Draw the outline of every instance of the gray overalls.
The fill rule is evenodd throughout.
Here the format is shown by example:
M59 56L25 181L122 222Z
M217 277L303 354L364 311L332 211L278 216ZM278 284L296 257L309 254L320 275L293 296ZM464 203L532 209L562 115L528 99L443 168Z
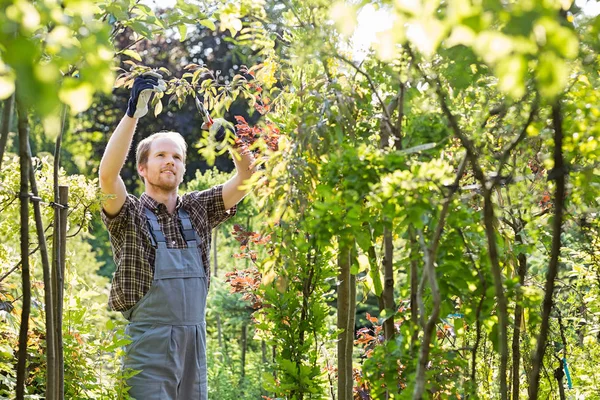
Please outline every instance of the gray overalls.
M156 215L149 210L145 209L153 244L156 248L154 279L151 288L137 304L123 314L130 321L125 332L131 336L132 342L125 348L124 367L142 371L128 380L131 396L138 400L207 400L206 338L205 310L208 285L199 247L200 240L192 225L188 214L181 207L178 212L187 248L181 249L167 248L165 238L160 228Z

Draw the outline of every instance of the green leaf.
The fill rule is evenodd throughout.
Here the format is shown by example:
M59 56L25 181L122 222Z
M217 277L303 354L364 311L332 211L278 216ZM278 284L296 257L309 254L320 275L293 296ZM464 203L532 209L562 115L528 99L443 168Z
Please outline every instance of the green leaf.
M540 92L545 98L555 98L566 87L568 80L569 69L565 61L552 52L544 52L540 57L538 67L536 71L536 77Z
M499 79L499 89L503 92L515 98L521 98L525 93L525 85L527 70L527 64L525 58L519 55L508 57L501 60L498 64L495 71Z
M216 26L214 22L208 19L202 19L204 20L200 20L200 24L204 26L213 31L217 30L216 29Z
M126 49L128 50L124 50L121 54L125 55L140 62L142 62L142 59L140 55L135 51L131 49Z
M183 24L181 24L177 26L180 36L180 42L182 42L186 39L187 33L187 25Z

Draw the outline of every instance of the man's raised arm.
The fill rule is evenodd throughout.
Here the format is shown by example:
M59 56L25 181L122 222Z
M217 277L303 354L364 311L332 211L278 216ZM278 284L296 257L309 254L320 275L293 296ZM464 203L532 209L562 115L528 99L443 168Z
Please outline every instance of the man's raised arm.
M248 188L243 186L244 181L248 179L252 176L256 169L254 165L255 160L251 152L243 148L239 148L239 153L235 150L230 150L236 169L236 174L224 184L222 193L225 209L228 210L240 202L248 193Z
M105 194L115 195L117 197L103 201L103 209L109 217L114 217L119 213L126 199L127 193L125 185L119 174L126 160L132 141L138 119L148 113L148 102L153 92L162 91L166 88L160 75L154 72L148 72L136 78L132 87L131 94L128 104L127 115L122 119L109 140L101 161L99 171L99 178L101 190Z

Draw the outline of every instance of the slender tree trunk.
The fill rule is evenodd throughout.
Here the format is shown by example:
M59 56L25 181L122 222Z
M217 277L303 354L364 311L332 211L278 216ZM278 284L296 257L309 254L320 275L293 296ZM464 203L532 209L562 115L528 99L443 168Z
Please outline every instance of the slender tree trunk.
M419 282L418 273L418 262L417 258L418 254L418 244L414 232L411 227L409 233L411 253L410 258L410 296L411 318L411 322L413 333L411 336L411 358L414 357L417 348L417 344L419 329L419 308L417 299Z
M493 204L491 198L491 191L484 187L484 221L488 245L488 251L491 264L492 273L497 301L497 311L499 330L500 370L499 369L500 385L500 396L502 400L507 400L508 396L507 374L508 362L508 353L507 320L508 318L506 300L504 293L504 288L496 241L496 236L494 223L495 219Z
M394 312L396 311L396 307L394 299L394 287L393 254L393 237L389 228L384 228L384 276L383 301L387 313L391 313L390 315L386 315L386 319L383 325L384 331L385 339L389 340L393 338L395 334L394 319Z
M381 282L381 278L376 254L375 245L371 244L368 250L368 255L370 262L370 274L373 281L374 289L378 303L378 307L380 314L385 308L383 300L383 287ZM372 238L372 243L375 241Z
M352 358L348 359L348 342L351 338L348 328L349 323L351 286L350 261L350 247L346 244L342 244L340 239L340 246L338 258L338 288L337 303L338 307L337 314L337 327L341 331L338 337L337 347L338 359L338 399L343 400L347 400L352 398L352 393L348 391L348 386L352 387Z
M48 253L38 194L38 190L35 175L33 168L31 149L28 144L29 174L29 179L34 201L33 204L37 235L42 261L44 286L45 302L46 342L46 362L47 366L54 366L56 362L55 335L53 298L50 267ZM56 368L46 368L46 400L54 400L54 395L56 391Z
M13 93L8 99L4 100L4 106L2 114L2 123L0 127L0 171L2 165L3 157L5 152L8 136L12 122L15 94Z
M533 357L532 368L529 390L529 399L537 399L539 387L539 377L545 352L549 326L549 320L553 302L553 295L555 284L555 280L558 273L561 244L561 239L564 201L565 199L565 176L567 172L564 164L562 148L563 137L562 120L562 113L558 99L552 108L552 116L554 132L554 167L550 174L550 178L556 181L554 208L555 212L553 223L553 234L551 251L549 264L546 277L545 289L545 293L542 310L542 320L535 353Z
M347 368L350 374L346 382L347 385L346 390L347 395L352 399L353 393L353 376L353 355L355 332L356 308L356 274L350 274L349 303L347 330L348 334L346 345L346 360L348 364ZM352 256L352 260L356 260L356 255L355 252Z
M56 309L55 316L55 329L56 351L58 383L57 388L57 400L64 400L64 364L63 341L62 329L63 319L64 281L65 268L66 246L66 237L68 210L67 208L68 202L68 186L59 186L59 194L58 203L60 206L55 213L58 217L55 221L56 250L55 251L56 258L55 271L56 275L54 276L56 280L55 290L55 305Z
M53 183L55 208L54 212L53 235L53 247L52 270L54 305L55 309L54 313L56 361L55 367L58 381L56 387L55 400L63 400L64 396L64 371L63 354L62 331L62 304L64 281L63 282L64 261L61 257L65 253L61 247L65 241L61 236L62 214L61 190L59 186L60 156L61 151L62 139L66 126L67 107L63 105L62 114L62 120L61 129L56 141L55 146L53 169Z
M554 377L556 378L558 386L559 392L560 400L566 400L566 395L565 393L563 380L565 375L562 362L561 360L561 365L554 370Z
M26 367L27 359L27 345L31 298L30 270L29 259L29 199L28 182L29 172L28 149L29 131L27 110L20 98L17 102L18 116L19 149L20 163L20 240L22 275L22 290L23 294L18 356L17 371L17 379L16 396L17 400L23 400L25 392L25 382L27 375Z
M247 325L245 322L242 326L241 333L241 343L242 347L241 352L241 380L243 380L245 376L246 357L247 349Z
M433 299L433 305L431 313L428 319L425 319L425 310L420 307L421 317L421 323L423 330L423 336L417 365L415 381L415 385L412 400L421 400L425 391L425 373L429 359L430 347L432 341L436 323L438 319L440 310L441 300L435 269L435 251L427 247L424 242L423 233L419 231L419 239L424 252L425 261L425 265L423 273L424 275L419 291L420 303L423 304L423 286L426 278L428 279Z
M514 324L512 346L512 388L513 400L518 400L520 396L520 343L521 327L523 308L521 304L522 298L521 292L518 292L516 298L516 302L514 314ZM520 253L518 256L518 274L521 287L524 286L527 268L527 259L525 253ZM515 240L518 245L523 243L521 232L517 232L516 235Z

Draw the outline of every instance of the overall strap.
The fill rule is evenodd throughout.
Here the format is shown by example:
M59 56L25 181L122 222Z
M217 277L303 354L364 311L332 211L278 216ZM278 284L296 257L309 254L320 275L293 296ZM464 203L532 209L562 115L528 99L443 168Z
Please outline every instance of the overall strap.
M156 248L160 244L166 246L166 240L158 222L156 215L150 210L145 206L144 209L147 219L148 229L150 234L150 238L153 246Z
M182 234L187 243L188 248L197 247L200 241L196 232L192 225L190 217L188 213L181 206L178 211L178 215L181 223L182 230Z

